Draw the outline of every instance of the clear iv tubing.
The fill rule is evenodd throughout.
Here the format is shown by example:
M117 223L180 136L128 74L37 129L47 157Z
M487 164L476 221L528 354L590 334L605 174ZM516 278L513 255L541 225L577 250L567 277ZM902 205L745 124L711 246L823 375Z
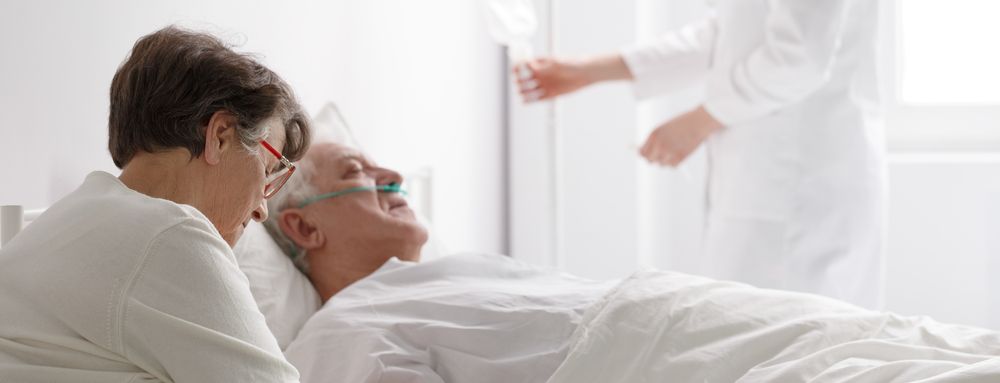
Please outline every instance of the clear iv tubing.
M512 65L526 62L533 57L532 41L537 25L534 0L486 0L490 33L498 43L507 47L507 54ZM550 143L550 167L552 184L550 189L552 242L551 247L553 266L560 268L565 267L566 263L563 247L563 208L560 196L563 187L560 136L556 122L556 102L547 102L546 124L548 128ZM527 80L534 76L528 67L522 65L515 75L519 80ZM552 52L554 45L554 28L549 28L547 38L548 50ZM556 0L547 0L549 20L548 25L552 25L551 20Z
M490 34L496 42L507 47L507 53L511 63L515 64L525 62L533 57L532 40L538 26L537 18L535 10L535 4L533 0L485 0L485 7ZM516 75L520 79L524 80L530 78L531 74L527 68L522 67Z

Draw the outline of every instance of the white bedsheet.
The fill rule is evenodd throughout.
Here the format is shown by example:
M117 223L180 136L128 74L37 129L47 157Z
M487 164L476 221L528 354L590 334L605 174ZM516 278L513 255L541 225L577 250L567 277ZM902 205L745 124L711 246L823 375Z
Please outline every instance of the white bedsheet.
M417 264L392 259L372 275L350 286L330 299L305 325L285 351L288 360L300 370L302 383L355 382L544 382L566 357L571 337L586 310L615 286L616 282L597 282L539 269L496 255L455 255Z
M550 383L604 382L783 382L1000 382L1000 338L996 332L970 327L940 324L924 317L905 317L868 311L840 302L810 295L755 289L743 285L666 272L641 272L628 279L588 310L581 325L574 334L574 344L568 357L551 378Z

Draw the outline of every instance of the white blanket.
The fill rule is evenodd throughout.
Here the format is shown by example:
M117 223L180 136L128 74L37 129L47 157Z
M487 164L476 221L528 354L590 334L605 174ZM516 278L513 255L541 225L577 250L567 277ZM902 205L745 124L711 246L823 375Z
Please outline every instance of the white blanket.
M570 354L550 379L550 383L604 382L879 382L1000 382L1000 361L992 358L1000 355L1000 334L971 327L941 324L923 317L905 317L869 311L837 301L809 295L750 288L744 285L667 272L640 272L623 282L587 311L575 334Z
M391 259L376 272L335 295L311 318L286 350L287 359L300 371L302 383L365 382L406 382L543 383L563 361L569 349L569 342L585 311L615 286L615 282L596 282L532 267L503 256L470 254L451 256L417 264Z

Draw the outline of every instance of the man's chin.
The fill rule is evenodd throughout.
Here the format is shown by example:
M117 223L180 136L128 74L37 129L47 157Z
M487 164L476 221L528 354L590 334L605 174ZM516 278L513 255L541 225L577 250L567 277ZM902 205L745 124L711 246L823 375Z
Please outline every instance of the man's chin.
M427 243L429 239L429 231L422 225L419 222L415 224L414 241L417 245L418 250L418 254L421 253L423 248Z
M412 212L408 217L398 219L404 222L408 232L406 235L407 239L407 242L414 244L419 249L425 245L429 239L429 231Z
M418 250L425 245L429 238L429 234L428 230L418 218L413 210L406 206L402 206L390 210L388 214L398 223L402 223L408 232L405 236L408 243L415 244Z
M423 248L426 244L428 240L428 232L422 226L418 226L419 230L415 232L412 243L413 247L410 247L413 251L404 252L399 255L400 259L405 261L418 262L421 260L421 256L423 252Z

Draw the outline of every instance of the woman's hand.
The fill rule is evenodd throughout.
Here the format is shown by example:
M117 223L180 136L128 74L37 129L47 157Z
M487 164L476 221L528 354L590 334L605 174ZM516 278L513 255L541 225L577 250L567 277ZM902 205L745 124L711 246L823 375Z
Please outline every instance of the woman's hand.
M724 126L702 107L698 107L667 122L655 129L649 136L640 150L640 154L650 162L665 166L677 166L685 159L704 141L712 134Z
M539 58L516 64L512 70L524 102L530 102L551 99L580 89L598 82L633 78L621 56L616 54L577 60L548 57Z

